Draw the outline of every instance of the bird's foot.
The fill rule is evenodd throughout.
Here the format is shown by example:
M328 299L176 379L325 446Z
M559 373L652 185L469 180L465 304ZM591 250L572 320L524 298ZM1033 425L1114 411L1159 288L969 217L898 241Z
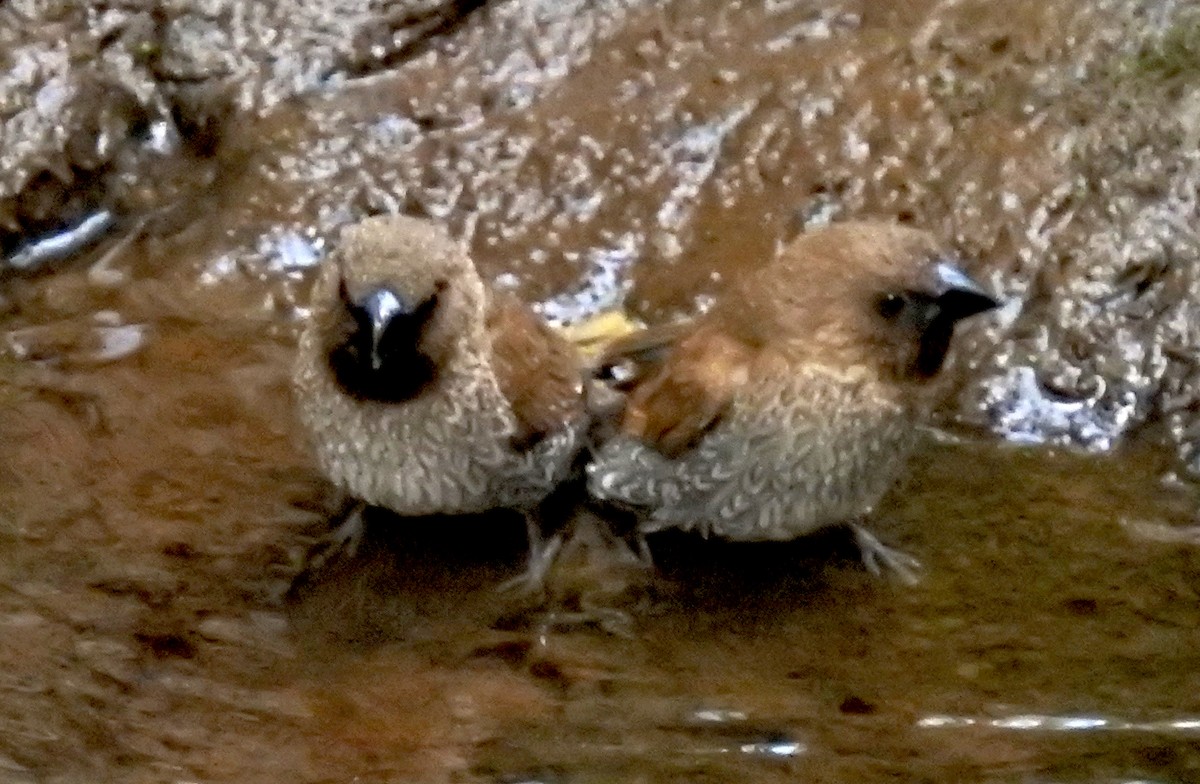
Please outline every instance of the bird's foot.
M636 544L636 556L640 566L650 572L654 572L656 568L652 552L648 541L644 532L638 531L635 538Z
M544 593L548 574L563 544L563 538L558 534L546 542L539 536L530 539L529 553L526 566L522 573L501 583L497 590L504 593L511 593L527 597L539 596Z
M584 606L575 611L559 610L547 612L541 619L538 625L538 637L543 640L547 639L552 631L557 630L561 631L591 626L596 627L610 635L627 639L635 638L633 617L628 613L615 607L591 606Z
M868 530L858 525L851 526L856 544L860 550L862 562L869 572L877 576L883 576L885 571L894 574L899 580L908 585L916 585L920 580L918 572L923 568L921 562L913 556L898 549L887 546Z
M355 504L336 527L320 540L309 553L304 569L306 573L314 575L338 557L355 558L363 539L365 530L363 514L364 504Z

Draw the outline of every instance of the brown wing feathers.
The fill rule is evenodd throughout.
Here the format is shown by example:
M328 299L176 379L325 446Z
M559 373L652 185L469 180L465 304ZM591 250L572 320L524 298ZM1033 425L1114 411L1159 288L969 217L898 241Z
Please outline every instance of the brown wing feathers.
M712 326L700 327L675 345L659 369L631 392L622 423L622 430L652 446L667 457L675 457L690 447L716 423L727 409L737 389L748 381L751 367L758 353L756 349Z
M546 324L523 303L510 294L496 293L493 298L487 319L487 327L492 339L494 368L501 391L510 403L520 429L513 439L519 445L530 446L545 436L563 427L583 411L581 359L573 346Z

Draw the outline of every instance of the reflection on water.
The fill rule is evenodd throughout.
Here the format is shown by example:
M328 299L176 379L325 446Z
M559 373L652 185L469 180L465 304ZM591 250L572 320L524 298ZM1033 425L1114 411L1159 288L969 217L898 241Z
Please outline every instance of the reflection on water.
M652 540L659 575L649 581L607 537L576 529L546 607L497 593L494 586L522 567L522 525L509 517L413 521L374 517L363 553L287 593L304 553L333 505L295 434L288 384L297 283L188 285L176 267L149 269L132 253L113 267L130 281L119 289L96 285L84 270L12 285L4 322L0 382L0 779L19 781L750 781L1188 781L1200 778L1200 651L1194 639L1200 615L1200 552L1193 541L1195 489L1159 481L1167 462L1153 451L1102 459L983 443L930 443L879 515L878 532L925 560L925 578L913 588L871 578L860 566L848 535L836 530L790 544L723 544L666 532ZM620 634L606 633L603 623L553 623L554 618L625 618Z
M1159 721L1139 722L1089 716L1064 716L1022 715L991 719L938 715L922 718L917 725L929 728L987 726L1005 729L1059 731L1135 731L1155 733L1177 733L1185 735L1200 735L1200 719L1175 719Z
M408 521L377 515L360 556L300 584L292 581L336 501L320 481L294 423L287 376L307 278L336 228L367 211L405 209L441 216L472 242L485 278L541 301L543 315L566 323L623 300L641 316L659 319L703 307L731 271L765 258L786 234L829 218L872 213L913 220L961 242L995 270L996 290L1021 294L1046 253L1098 263L1037 278L1053 301L1089 304L1129 245L1083 242L1113 221L1109 170L1100 166L1087 195L1054 150L1078 150L1075 84L1112 46L1137 44L1116 3L866 3L781 0L763 5L680 2L660 14L637 3L579 4L579 14L545 2L538 57L504 59L531 3L491 3L483 23L465 26L456 55L420 57L389 72L274 107L193 174L174 211L128 222L99 206L10 249L9 265L42 266L106 242L91 269L0 282L0 782L423 782L1045 782L1200 781L1200 555L1194 486L1162 480L1170 457L1139 448L1110 459L933 438L873 528L926 563L924 581L912 588L865 575L846 533L832 530L791 544L722 544L668 532L652 540L658 573L651 579L605 531L575 520L544 606L494 590L523 566L523 525L509 516ZM1131 308L1138 331L1111 341L1090 335L1062 364L1122 380L1087 399L1062 398L1016 355L984 406L1012 414L992 423L1009 436L1108 445L1152 399L1171 400L1191 417L1190 397L1159 383L1136 349L1160 344L1155 319ZM997 334L1033 357L1051 349L1040 321L1014 306L999 332L968 334L978 363ZM1137 155L1150 171L1133 204L1156 193L1175 158ZM155 166L148 211L179 173ZM1157 212L1149 211L1128 237L1159 236ZM1195 194L1182 163L1165 191ZM1124 167L1120 135L1097 158Z

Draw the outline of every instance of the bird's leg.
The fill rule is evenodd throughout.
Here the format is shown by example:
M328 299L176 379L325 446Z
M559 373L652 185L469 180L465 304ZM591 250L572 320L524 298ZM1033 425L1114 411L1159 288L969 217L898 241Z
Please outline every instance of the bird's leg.
M525 595L537 595L543 591L550 568L563 543L563 537L558 533L547 541L542 535L541 528L534 514L526 512L524 516L528 543L528 554L527 565L522 573L502 583L499 587L500 592L515 591Z
M637 557L643 567L652 572L655 570L655 564L652 552L647 538L645 533L639 529L635 534L636 550Z
M892 572L903 582L908 585L915 585L920 581L917 572L923 567L918 559L898 549L887 546L863 526L853 523L850 527L853 533L855 542L860 550L862 562L869 572L877 576L882 576L885 570Z
M338 523L316 546L309 556L305 571L312 573L319 571L334 558L342 554L352 559L356 554L364 536L364 512L366 504L360 501L350 501L334 519Z

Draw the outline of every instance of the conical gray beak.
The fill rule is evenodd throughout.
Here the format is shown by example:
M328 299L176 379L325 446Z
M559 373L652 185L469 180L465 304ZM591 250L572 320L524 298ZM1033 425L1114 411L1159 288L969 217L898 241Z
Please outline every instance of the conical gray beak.
M940 261L933 266L934 291L938 303L943 313L956 321L993 309L1000 304L998 300L989 294L975 281L954 264L946 261Z
M382 358L379 351L380 340L389 323L397 316L406 315L412 313L412 308L394 292L387 288L380 288L371 292L360 304L371 320L371 368L377 371L382 365Z

